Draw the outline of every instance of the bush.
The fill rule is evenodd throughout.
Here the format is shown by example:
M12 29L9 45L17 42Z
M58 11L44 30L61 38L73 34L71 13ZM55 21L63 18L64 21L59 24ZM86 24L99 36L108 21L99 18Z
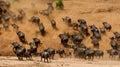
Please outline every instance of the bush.
M61 9L65 8L64 7L62 0L58 0L56 3L56 8Z

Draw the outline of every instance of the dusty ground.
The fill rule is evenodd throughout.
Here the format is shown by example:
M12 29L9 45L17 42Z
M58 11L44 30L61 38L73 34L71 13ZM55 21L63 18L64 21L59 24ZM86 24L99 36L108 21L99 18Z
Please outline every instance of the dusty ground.
M106 35L102 35L102 41L100 41L100 50L104 50L106 52L107 49L110 49L109 41L109 37L114 35L113 34L112 32L116 31L120 32L120 0L64 0L64 3L65 9L61 11L62 10L56 10L56 8L50 16L50 18L55 19L57 23L57 26L58 30L56 30L52 28L50 23L48 17L44 16L40 14L36 14L33 12L38 11L48 8L47 7L46 3L50 1L53 1L55 8L55 4L54 0L20 0L15 2L12 0L9 1L12 3L10 11L11 10L17 14L18 14L18 9L24 9L26 13L26 17L23 21L23 23L18 22L14 22L10 21L10 23L14 23L18 24L19 27L20 25L20 30L24 32L26 36L27 41L31 42L33 37L37 37L40 38L40 39L43 44L39 47L38 51L40 52L41 50L46 48L48 47L52 47L56 49L58 48L62 48L62 46L58 37L58 34L66 32L72 32L73 30L64 23L61 18L67 16L71 17L72 18L72 22L76 22L78 18L81 18L86 20L88 25L94 24L98 27L102 27L102 22L105 21L112 25L112 31L107 31L107 33ZM107 59L99 60L101 61L96 60L92 62L84 61L86 62L79 61L75 59L68 59L62 60L64 59L61 59L57 60L53 60L52 63L47 64L49 67L49 65L52 67L57 67L61 66L61 64L66 67L72 66L71 67L75 66L78 67L78 66L85 67L90 66L101 67L105 66L106 67L118 67L118 66L120 63L120 62L116 61L112 61ZM14 55L12 51L12 47L10 44L11 41L15 41L19 42L19 40L15 32L11 26L10 27L9 31L5 31L4 29L1 29L2 35L0 35L0 54L5 56L6 55ZM0 59L1 59L0 66L3 65L1 66L7 65L8 67L13 66L13 65L15 61L16 65L23 65L19 67L25 67L33 65L33 66L37 67L36 64L40 64L37 60L33 61L22 61L12 60L16 58L12 58L2 57ZM29 22L28 21L31 16L36 16L40 17L41 21L45 26L47 33L45 37L43 37L39 34L35 32L39 31L38 27L36 25ZM91 38L86 38L84 42L86 46L91 47L92 47L92 45L90 39ZM104 58L108 57L106 53ZM69 64L63 64L64 62L66 62ZM28 47L27 45L24 46ZM1 25L0 25L1 27L3 26ZM25 44L20 44L23 45ZM42 64L44 65L43 62ZM54 64L55 62L55 66ZM72 61L73 60L75 61Z
M71 58L73 59L69 58L61 58L63 59L58 58L54 60L53 60L49 63L45 63L41 62L39 57L34 57L32 61L18 61L16 57L0 57L0 67L89 67L87 66L92 67L119 67L120 63L120 62L116 60L101 59L97 60L99 59L95 59L94 61L89 61L78 59L77 59Z

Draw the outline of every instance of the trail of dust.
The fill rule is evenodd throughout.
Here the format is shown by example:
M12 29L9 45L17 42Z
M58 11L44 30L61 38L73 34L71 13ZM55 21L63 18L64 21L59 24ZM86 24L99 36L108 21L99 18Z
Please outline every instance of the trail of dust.
M40 57L34 57L32 61L24 61L26 60L22 61L18 61L16 57L11 57L13 56L9 57L0 57L0 62L1 60L0 67L89 67L87 66L92 67L119 67L120 63L119 61L107 60L106 58L105 60L99 59L100 60L96 59L92 61L88 61L86 60L71 58L73 59L69 58L61 58L63 59L58 58L54 60L53 60L49 63L40 62Z

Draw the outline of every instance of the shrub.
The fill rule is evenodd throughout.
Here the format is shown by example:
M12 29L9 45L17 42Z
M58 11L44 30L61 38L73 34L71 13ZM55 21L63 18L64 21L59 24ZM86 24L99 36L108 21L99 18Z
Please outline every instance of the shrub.
M63 9L64 7L62 0L58 0L56 3L56 8L59 9Z

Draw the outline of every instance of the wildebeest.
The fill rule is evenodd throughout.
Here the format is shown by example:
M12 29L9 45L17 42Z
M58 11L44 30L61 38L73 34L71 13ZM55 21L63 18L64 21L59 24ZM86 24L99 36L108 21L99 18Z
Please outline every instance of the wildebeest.
M85 26L87 22L85 21L87 20L82 19L78 19L79 24L85 24Z
M105 34L106 32L104 28L99 28L101 33Z
M81 43L83 39L84 38L80 35L73 34L72 36L71 34L71 40L72 40L74 44L78 45L81 44Z
M40 22L39 27L39 28L41 35L45 35L45 31L46 33L45 28L42 22L41 24Z
M40 39L37 38L33 38L33 40L36 46L38 47L41 43Z
M9 23L4 22L3 25L3 26L7 32L8 28L9 30Z
M19 30L19 26L16 24L11 24L13 28L17 31Z
M47 9L45 10L43 10L39 12L41 14L47 16L49 16L49 10Z
M93 44L95 48L99 48L99 40L97 39L93 36L90 38L92 39L91 43Z
M23 58L25 55L26 50L25 47L21 46L19 46L21 45L16 42L14 42L10 44L14 45L13 46L13 51L17 56L19 60L23 60Z
M112 26L111 28L111 25L106 22L104 22L102 23L107 30L111 30Z
M80 58L84 58L84 51L87 49L83 47L74 46L72 47L74 51L74 56Z
M88 60L93 60L94 58L95 52L96 51L89 48L87 48L84 52L84 57L86 60L88 56Z
M19 13L17 17L17 20L22 22L25 16L25 14L24 10L20 9L18 11Z
M54 59L55 51L56 50L52 48L48 48L44 51L47 51L49 53L50 57L50 59Z
M101 58L102 57L103 59L104 53L102 50L95 50L95 56Z
M31 50L32 49L28 49L25 53L26 60L31 60L32 59Z
M98 38L96 39L101 40L101 34L100 33L95 31L94 33L93 31L93 37Z
M63 46L67 47L68 46L69 36L66 34L59 34L59 38L61 39L61 44L62 42Z
M56 21L55 20L51 20L51 24L53 28L54 27L55 29L56 25Z
M116 51L118 52L118 59L120 59L120 50Z
M65 50L64 49L60 49L56 51L56 54L57 52L62 59L65 55L66 56Z
M91 27L90 28L92 32L99 32L98 28L93 24L89 26Z
M21 14L23 16L25 16L25 13L23 9L19 9L18 11L20 15Z
M21 45L17 42L11 42L11 45L15 47L13 48L19 48L17 47Z
M74 30L78 30L78 24L77 23L73 23L72 26Z
M48 6L47 10L48 10L51 14L54 9L53 4L52 3L48 3L47 2Z
M40 18L35 16L33 16L30 18L30 22L31 22L35 23L39 25L40 21Z
M81 29L84 34L88 36L89 35L88 30L87 24L85 20L83 19L78 19L78 22Z
M19 32L16 32L19 38L19 39L22 43L26 43L25 36L25 34L21 31L17 31Z
M67 16L61 19L69 25L71 25L71 21L72 22L70 17Z
M110 44L113 49L118 49L118 44L115 40L114 37L111 37L110 40Z
M109 49L110 50L107 50L108 55L109 53L109 57L115 58L118 54L117 50L113 49Z
M16 14L12 11L8 11L8 14L12 20L12 21L16 22L17 18Z
M17 20L22 22L23 18L23 15L19 14L17 17Z
M44 51L40 53L41 58L41 62L43 57L44 58L44 62L47 62L45 61L46 59L48 63L49 61L47 60L51 57L50 56L49 52L45 51Z
M120 40L120 33L119 32L115 32L113 33L116 39L119 40Z
M4 22L8 23L10 21L10 17L8 16L3 16Z
M29 49L31 53L35 54L36 56L37 52L37 47L34 43L30 42L29 45L30 45L30 49Z
M93 36L100 40L101 40L101 35L97 27L93 24L94 25L90 25L90 28L93 34Z

